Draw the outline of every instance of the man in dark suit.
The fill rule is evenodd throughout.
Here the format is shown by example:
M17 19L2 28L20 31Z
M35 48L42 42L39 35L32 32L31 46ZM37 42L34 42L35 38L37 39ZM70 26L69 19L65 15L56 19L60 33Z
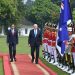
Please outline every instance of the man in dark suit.
M16 56L15 58L16 54L16 46L18 43L18 31L16 29L14 24L13 23L10 30L8 30L7 37L7 41L9 48L10 61L11 62L13 62L13 60L16 61Z
M29 34L28 43L31 48L31 51L32 61L33 64L34 60L35 59L35 63L38 64L39 52L40 45L42 45L42 35L40 29L39 29L37 24L34 24L33 27L34 29L31 30ZM34 56L34 52L36 49L36 60L35 57Z

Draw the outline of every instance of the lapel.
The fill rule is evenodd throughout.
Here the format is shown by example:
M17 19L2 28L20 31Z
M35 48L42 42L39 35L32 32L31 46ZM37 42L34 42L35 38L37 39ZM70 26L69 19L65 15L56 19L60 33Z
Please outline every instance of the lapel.
M32 36L33 34L35 38L34 30L33 28L32 32Z
M37 36L39 33L39 29L37 29Z

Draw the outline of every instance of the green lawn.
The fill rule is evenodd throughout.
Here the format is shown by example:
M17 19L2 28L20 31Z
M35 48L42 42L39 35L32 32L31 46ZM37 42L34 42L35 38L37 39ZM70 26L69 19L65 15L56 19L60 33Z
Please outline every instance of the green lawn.
M29 54L30 52L30 47L28 45L28 40L27 42L28 38L29 37L20 37L19 40L19 44L17 46L17 54ZM0 38L0 44L1 42L0 47L0 52L3 53L8 53L8 46L6 42L6 38ZM41 53L42 47L40 51L40 56L42 56L42 51Z
M50 64L42 58L40 58L44 64L45 64L49 67L59 75L69 75L69 74L63 71L55 66L51 64Z
M20 39L19 37L19 44L17 46L17 53L24 53L28 54L30 52L30 48L28 47L27 40L29 38L25 37L21 37ZM1 42L0 47L0 52L4 53L8 53L8 46L6 42L6 38L0 38L0 44Z
M4 75L3 70L3 66L2 59L0 59L0 75Z
M27 42L28 39L27 37L21 37L19 38L19 44L17 45L17 54L30 54L30 47L28 46L28 42ZM48 62L47 62L42 58L42 48L40 49L40 58L44 64L46 64L47 66L50 67L51 69L54 70L58 75L69 75L68 74L64 72L59 69L56 67L48 63ZM6 38L0 38L0 51L1 53L8 53L8 45L6 44ZM4 71L1 71L2 70L2 68L0 68L1 70L0 70L1 72L0 73ZM3 74L0 74L0 75L3 75ZM2 62L0 64L1 65ZM2 66L0 66L0 67L2 67Z

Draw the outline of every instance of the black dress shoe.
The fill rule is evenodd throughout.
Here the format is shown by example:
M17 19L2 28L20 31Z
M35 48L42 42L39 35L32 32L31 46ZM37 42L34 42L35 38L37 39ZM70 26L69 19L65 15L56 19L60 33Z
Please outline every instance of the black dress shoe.
M37 64L38 64L38 62L34 63Z
M35 63L36 64L38 64L38 60L36 58Z
M10 60L10 62L13 62L13 60Z
M33 64L34 60L34 59L32 59L31 61Z
M38 64L38 62L35 62L35 64Z

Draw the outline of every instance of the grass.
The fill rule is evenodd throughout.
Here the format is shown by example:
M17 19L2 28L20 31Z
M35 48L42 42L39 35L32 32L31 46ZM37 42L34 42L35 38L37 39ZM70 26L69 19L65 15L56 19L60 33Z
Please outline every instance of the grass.
M54 71L59 75L69 75L69 74L63 71L55 66L51 64L50 64L42 58L40 58L44 64L45 64Z
M30 47L28 45L28 40L27 42L28 38L26 37L20 37L19 40L19 44L17 46L17 51L16 49L17 53L18 54L30 54ZM8 46L6 42L6 38L2 37L4 38L0 38L0 44L1 42L0 47L0 53L8 53L8 50L9 52ZM40 56L42 56L42 52L40 52ZM42 48L41 47L41 49L42 49Z
M0 75L4 75L3 70L2 58L1 60L0 58Z
M27 37L21 37L19 38L19 44L17 45L17 54L30 54L30 47L28 46L28 41L27 40L29 39ZM58 75L68 75L66 72L64 72L57 68L57 67L50 64L42 58L42 46L40 50L40 58L44 64L46 64L47 66L50 67L53 71L55 71ZM8 46L6 42L6 38L5 37L0 37L0 53L8 53ZM0 62L0 65L3 62L0 60L1 62ZM4 71L1 71L0 73ZM0 67L2 67L1 65ZM0 75L2 75L1 73ZM1 68L0 68L1 69Z
M27 53L26 54L30 53L30 48L28 46L27 42L28 38L26 37L20 37L19 40L19 44L17 46L17 53L21 53L19 54L23 53ZM0 44L1 42L0 47L0 52L3 53L8 53L8 46L6 42L6 38L0 38Z

